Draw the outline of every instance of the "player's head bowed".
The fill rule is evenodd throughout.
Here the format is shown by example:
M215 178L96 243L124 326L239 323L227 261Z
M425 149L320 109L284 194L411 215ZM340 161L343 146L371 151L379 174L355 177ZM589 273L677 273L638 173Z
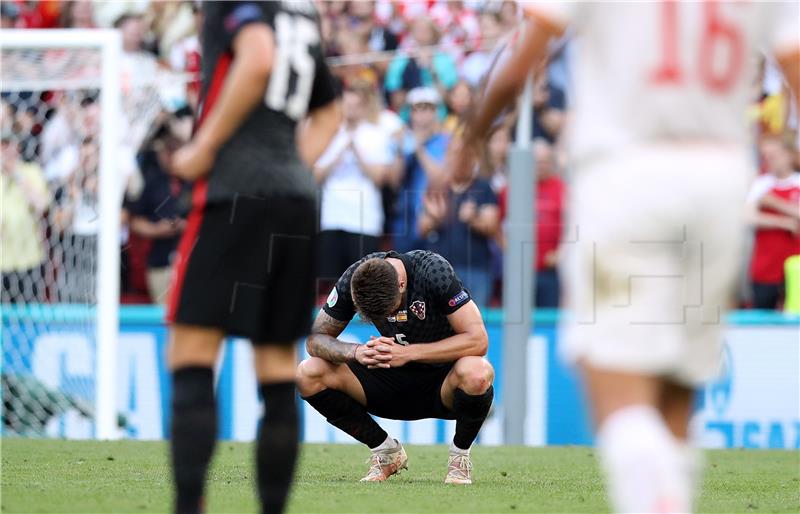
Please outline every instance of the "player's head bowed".
M361 263L353 274L351 281L351 292L354 305L364 319L371 321L379 320L389 316L399 308L402 294L402 289L396 269L384 259L374 258Z

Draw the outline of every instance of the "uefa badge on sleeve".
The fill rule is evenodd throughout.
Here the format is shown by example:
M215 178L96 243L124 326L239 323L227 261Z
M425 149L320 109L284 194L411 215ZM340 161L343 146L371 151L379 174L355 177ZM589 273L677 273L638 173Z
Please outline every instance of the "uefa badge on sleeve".
M330 308L334 307L338 300L338 293L336 287L334 286L329 295L326 302L328 307Z

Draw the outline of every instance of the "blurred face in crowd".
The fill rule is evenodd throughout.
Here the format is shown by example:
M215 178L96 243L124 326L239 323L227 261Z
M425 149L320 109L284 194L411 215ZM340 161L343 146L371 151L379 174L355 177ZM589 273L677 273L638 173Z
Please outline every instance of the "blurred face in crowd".
M541 180L552 177L556 172L555 154L551 145L544 140L538 139L533 143L533 151L536 164L537 177Z
M98 190L98 174L97 174L99 163L99 148L93 138L87 138L83 140L79 150L80 167L76 172L75 180L78 180L78 186L85 195L95 195Z
M514 1L504 1L501 8L500 14L503 25L507 28L513 27L517 22L517 3Z
M510 141L510 136L508 128L503 127L494 132L489 140L488 147L488 155L490 163L494 171L505 167Z
M438 41L438 35L433 21L429 18L423 16L414 20L411 29L412 36L415 42L420 46L428 46L435 45Z
M782 139L778 137L766 137L761 144L761 153L766 165L768 171L776 176L783 177L790 175L792 172L792 157L791 153Z
M17 118L18 128L20 132L25 133L30 133L33 129L36 123L36 113L35 109L29 108L21 111Z
M499 38L502 34L502 26L499 15L491 12L485 12L479 17L480 31L482 38L490 42Z
M0 164L4 173L8 173L13 172L17 162L19 153L18 154L17 142L9 137L3 137L0 141Z
M449 105L453 112L458 115L462 115L466 111L470 104L471 100L471 87L465 82L461 81L455 85L449 94Z
M124 21L120 27L123 43L123 47L125 51L132 52L141 50L143 46L145 28L143 19L139 17L133 16Z
M77 0L71 3L71 19L70 26L73 28L91 28L94 26L93 13L93 8L91 0Z
M91 102L84 102L79 109L78 113L79 119L79 124L78 129L83 136L93 136L98 134L101 114L100 107L97 101L93 101Z
M326 14L330 16L338 16L345 12L347 5L346 1L327 1L322 3L326 4L325 10Z
M5 101L0 101L0 123L2 126L2 131L11 131L14 123L15 115L15 110L12 105Z
M350 90L345 90L342 100L342 111L344 120L347 124L352 125L356 124L364 119L366 107L363 96L358 92Z
M374 1L353 1L355 2L350 2L348 10L350 15L364 21L372 21L374 14Z
M437 123L437 105L430 103L418 103L411 106L411 119L412 129L415 131L431 132L435 131Z
M86 171L95 171L98 169L99 161L99 148L93 138L85 138L81 145L79 153L79 157L82 169Z

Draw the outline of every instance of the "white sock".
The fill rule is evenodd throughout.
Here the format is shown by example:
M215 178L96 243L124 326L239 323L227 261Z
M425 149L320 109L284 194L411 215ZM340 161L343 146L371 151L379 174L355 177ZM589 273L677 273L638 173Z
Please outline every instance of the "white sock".
M703 453L698 449L683 441L678 441L678 447L682 461L683 471L687 478L689 484L690 494L689 492L690 504L693 508L697 500L702 482L703 470L705 466L705 459Z
M643 405L634 405L619 410L608 417L598 431L597 444L606 475L610 500L615 511L624 512L684 513L691 511L691 486L683 452L666 426L659 412L654 407Z
M388 436L386 440L377 447L370 449L374 452L380 451L391 450L396 448L400 446L399 441L398 441L390 436Z
M471 447L467 449L463 449L459 448L453 443L451 443L449 452L451 453L449 454L454 454L469 455L470 453Z

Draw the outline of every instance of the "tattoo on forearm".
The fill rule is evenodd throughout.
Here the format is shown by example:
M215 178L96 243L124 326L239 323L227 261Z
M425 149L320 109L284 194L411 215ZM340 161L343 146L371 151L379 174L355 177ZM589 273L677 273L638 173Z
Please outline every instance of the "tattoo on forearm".
M355 344L342 342L335 338L344 330L348 323L340 321L333 318L323 311L320 311L312 327L307 345L309 354L323 359L330 362L349 362L353 357Z

